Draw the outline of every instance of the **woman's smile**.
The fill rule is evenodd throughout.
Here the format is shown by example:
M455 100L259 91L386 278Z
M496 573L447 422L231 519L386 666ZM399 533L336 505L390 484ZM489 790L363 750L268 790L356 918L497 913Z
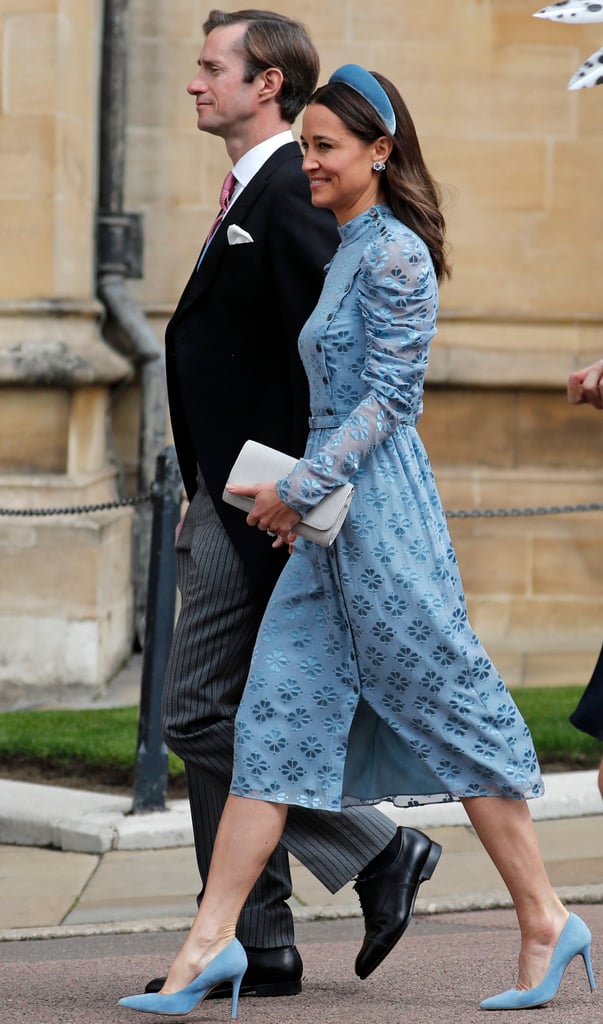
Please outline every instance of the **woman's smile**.
M341 119L329 109L317 103L307 107L304 114L301 143L304 155L303 168L309 178L313 204L330 208L340 224L345 223L379 202L380 178L372 168L376 155L374 144L365 142L349 131Z

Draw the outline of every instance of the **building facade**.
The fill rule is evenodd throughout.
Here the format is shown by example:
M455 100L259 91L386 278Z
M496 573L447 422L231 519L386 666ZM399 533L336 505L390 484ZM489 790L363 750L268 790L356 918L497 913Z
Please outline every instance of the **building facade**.
M428 164L444 192L454 274L442 288L440 328L434 343L421 429L447 509L535 508L603 501L603 418L589 408L567 406L564 391L568 372L602 355L603 343L600 269L603 264L602 89L566 92L567 80L583 59L601 45L601 26L566 26L532 18L538 5L521 0L377 0L369 6L361 0L277 0L274 9L305 21L320 51L323 74L350 60L380 70L398 85L413 115ZM194 75L209 4L187 0L0 0L0 225L0 509L78 508L140 491L145 409L151 409L155 439L168 438L163 395L157 394L161 357L145 357L116 331L107 289L99 288L98 212L102 189L103 140L98 128L106 111L101 72L116 47L107 52L106 15L111 6L125 38L125 80L113 101L114 115L123 119L122 190L108 227L109 235L134 213L143 227L142 276L115 275L150 350L161 351L163 330L215 213L215 194L227 168L222 141L199 134L186 84ZM128 655L136 632L136 516L130 507L34 517L0 516L0 702L30 701L85 691L100 692ZM450 520L474 625L510 685L582 683L603 637L603 548L600 542L602 512ZM112 264L104 253L105 280L112 284Z

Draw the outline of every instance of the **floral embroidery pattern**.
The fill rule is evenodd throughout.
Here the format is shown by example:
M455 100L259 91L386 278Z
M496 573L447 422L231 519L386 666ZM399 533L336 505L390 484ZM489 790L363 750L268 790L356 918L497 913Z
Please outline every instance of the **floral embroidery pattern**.
M312 413L321 423L311 431L305 455L277 486L282 499L302 513L337 485L351 479L356 489L350 512L335 545L327 550L299 539L270 601L256 644L250 675L237 718L232 793L326 809L387 798L404 806L469 796L532 797L543 792L538 763L528 731L510 695L469 624L457 564L429 461L415 428L422 411L423 381L437 314L437 287L429 255L422 241L380 205L341 227L342 244L332 261L318 306L301 333L300 349L309 380Z

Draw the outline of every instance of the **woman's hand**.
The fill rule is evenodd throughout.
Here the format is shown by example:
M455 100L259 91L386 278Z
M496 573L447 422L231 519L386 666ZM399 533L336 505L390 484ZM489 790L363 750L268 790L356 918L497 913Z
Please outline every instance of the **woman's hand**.
M274 482L263 482L250 485L228 485L227 489L232 493L248 496L254 498L254 505L247 517L247 524L276 537L272 547L277 548L287 544L291 550L296 536L293 532L293 528L300 520L302 516L282 501L279 496Z

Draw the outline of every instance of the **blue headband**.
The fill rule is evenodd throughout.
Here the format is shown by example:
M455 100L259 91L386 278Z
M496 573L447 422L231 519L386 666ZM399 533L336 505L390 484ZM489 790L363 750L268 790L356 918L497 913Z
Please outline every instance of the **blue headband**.
M346 64L336 70L329 79L329 84L339 82L346 85L358 93L370 104L386 126L392 136L396 129L396 117L390 99L383 88L374 76L364 68L355 64Z

